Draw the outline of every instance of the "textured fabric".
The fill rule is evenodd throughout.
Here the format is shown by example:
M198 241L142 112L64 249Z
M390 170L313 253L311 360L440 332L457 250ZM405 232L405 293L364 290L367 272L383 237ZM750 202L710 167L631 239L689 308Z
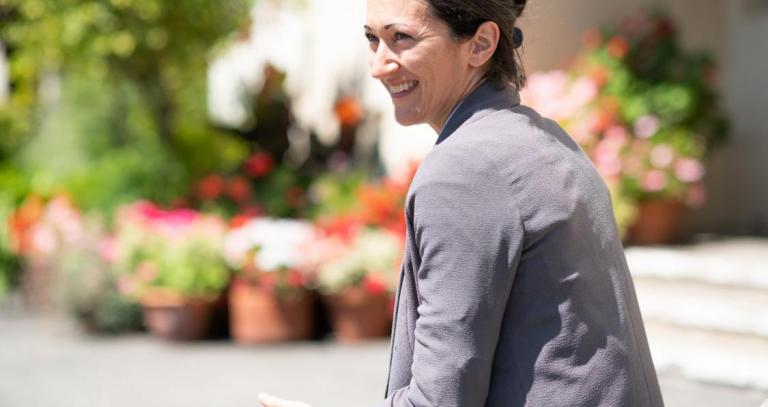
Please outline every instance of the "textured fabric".
M663 406L663 402L606 187L583 151L553 122L520 105L518 95L513 88L498 89L486 83L470 94L451 115L438 141L419 167L406 199L407 241L397 293L386 398L380 406L474 407L479 406Z

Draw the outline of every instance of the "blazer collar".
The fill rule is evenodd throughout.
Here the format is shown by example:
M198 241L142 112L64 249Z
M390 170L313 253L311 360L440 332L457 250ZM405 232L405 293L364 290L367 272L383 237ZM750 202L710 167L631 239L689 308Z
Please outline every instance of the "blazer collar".
M457 105L449 116L435 143L439 144L446 139L474 115L483 111L492 110L499 110L520 105L520 98L518 92L512 87L508 85L501 88L487 81L480 85L474 90Z

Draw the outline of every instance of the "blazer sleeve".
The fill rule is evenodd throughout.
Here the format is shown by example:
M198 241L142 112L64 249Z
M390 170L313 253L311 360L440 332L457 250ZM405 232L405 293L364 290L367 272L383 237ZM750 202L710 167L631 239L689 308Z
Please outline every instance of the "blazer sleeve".
M393 392L379 406L400 406L479 407L486 403L494 356L503 318L520 258L524 232L521 219L503 182L494 179L491 171L480 172L451 162L430 169L434 174L415 188L407 209L412 210L414 232L421 262L416 274L418 300L414 351L410 384Z

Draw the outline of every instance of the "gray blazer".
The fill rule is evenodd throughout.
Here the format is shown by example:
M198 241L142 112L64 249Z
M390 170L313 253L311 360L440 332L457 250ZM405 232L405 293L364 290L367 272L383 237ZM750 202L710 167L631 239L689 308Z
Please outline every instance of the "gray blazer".
M662 398L606 186L582 150L558 125L519 103L518 93L512 88L498 89L486 82L468 96L451 115L436 144L420 166L406 198L407 241L397 293L386 399L379 406L479 407L484 406L663 406Z

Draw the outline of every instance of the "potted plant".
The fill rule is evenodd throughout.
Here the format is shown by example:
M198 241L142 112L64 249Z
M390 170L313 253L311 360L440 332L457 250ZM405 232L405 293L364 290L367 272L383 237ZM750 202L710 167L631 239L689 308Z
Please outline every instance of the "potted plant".
M383 228L371 228L351 225L343 234L331 233L316 241L306 254L314 265L316 285L329 309L331 324L338 340L349 342L388 335L390 327L392 308L391 300L402 252L402 239L396 234Z
M236 271L229 294L231 336L239 343L248 344L304 339L311 337L313 330L313 295L306 287L307 277L300 265L302 248L314 237L314 230L310 223L297 220L262 218L254 218L231 230L225 239L225 255L230 266Z
M200 339L206 335L212 310L216 301L229 282L229 272L221 255L225 225L220 218L185 209L180 209L165 211L147 202L140 202L119 210L117 226L117 261L124 274L121 280L122 291L133 293L142 305L144 322L148 329L158 337L174 340Z
M625 20L619 27L588 31L584 36L584 48L569 71L556 71L532 75L526 88L522 93L523 101L563 126L591 158L609 186L617 209L617 219L633 244L668 243L679 239L682 221L687 209L703 204L706 198L703 181L706 160L713 149L726 138L727 123L719 106L714 84L715 69L712 58L705 54L685 52L679 45L673 22L663 14L643 12Z

